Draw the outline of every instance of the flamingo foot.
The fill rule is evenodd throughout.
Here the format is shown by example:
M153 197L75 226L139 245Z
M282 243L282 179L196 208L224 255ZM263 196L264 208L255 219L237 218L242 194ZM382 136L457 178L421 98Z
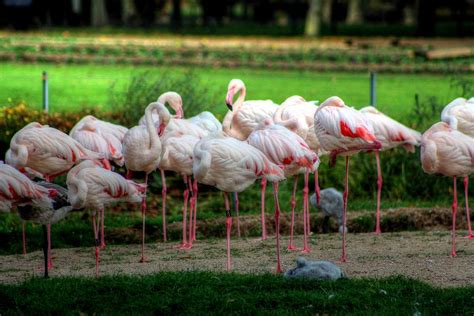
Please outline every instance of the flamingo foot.
M379 229L380 230L376 230L372 233L375 235L381 235L381 230Z
M305 246L301 252L301 253L306 254L310 253L311 251L311 249L307 246Z
M291 244L289 246L288 244L287 250L291 251L295 251L299 249L300 248L298 248L295 246Z
M472 232L467 235L462 237L464 239L473 239L474 238L474 234Z
M141 263L145 263L150 261L146 258L144 257L140 257L142 258L138 261Z
M345 256L342 256L339 260L340 263L348 263L349 262L347 258L347 256L343 255Z
M102 250L106 248L106 243L104 242L103 243L102 242L100 246L101 250Z
M283 272L280 265L277 267L276 273L279 274L283 273Z
M451 254L452 259L453 258L457 257L457 254L455 250L453 250Z

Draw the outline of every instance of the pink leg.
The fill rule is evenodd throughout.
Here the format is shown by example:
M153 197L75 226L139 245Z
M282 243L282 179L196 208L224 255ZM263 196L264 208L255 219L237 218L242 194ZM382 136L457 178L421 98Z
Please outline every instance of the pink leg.
M193 241L197 240L196 239L196 230L197 212L197 204L198 188L198 184L196 179L194 179L193 188L195 194L194 197L194 217L193 222L194 220L193 229Z
M231 213L228 196L227 192L224 192L225 205L226 213L226 225L227 235L226 239L227 253L227 271L231 271L232 267L231 262L230 240L232 224L232 220Z
M25 228L26 224L25 221L22 221L22 242L23 252L22 250L23 255L26 255L27 251L26 250L26 226Z
M295 175L294 178L293 183L293 187L291 203L291 218L290 235L290 239L289 244L287 249L290 250L297 250L293 243L294 228L295 222L295 217L296 197L296 193L298 181L298 175Z
M472 231L471 225L470 214L468 198L468 191L469 179L467 175L465 178L464 176L464 181L465 197L466 213L468 228L468 235L463 238L467 238L470 239L474 238L474 235Z
M190 189L191 194L190 203L189 222L188 238L189 248L192 248L193 244L193 221L194 205L195 200L194 197L195 195L194 188L191 177L188 177L188 185Z
M100 234L101 244L101 249L104 249L106 246L105 240L104 217L104 209L100 210L99 219L100 217L101 230Z
M275 218L276 244L277 264L277 268L276 272L278 273L282 273L280 257L280 209L278 195L278 189L279 183L274 181L273 185L275 204Z
M457 193L456 176L452 178L454 179L453 183L453 194L452 215L452 250L451 255L452 257L456 257L456 222L457 202Z
M346 156L346 166L345 185L345 189L343 195L343 228L342 249L342 253L340 261L343 262L347 262L346 247L346 222L347 204L349 189L348 185L349 167L349 156Z
M187 181L187 176L184 176L183 179L186 187L184 191L183 216L182 222L183 232L182 242L180 246L180 249L188 249L189 245L187 239L187 207L189 195L189 189Z
M377 177L378 175L377 182L377 193L376 220L376 225L375 234L379 234L381 233L380 220L380 211L381 193L383 181L382 176L380 161L380 154L379 150L376 150L375 152L377 167Z
M319 173L317 169L314 172L314 181L315 189L316 201L318 205L320 200L320 195L319 178Z
M240 221L239 208L239 204L238 193L236 192L233 193L234 201L234 207L237 218L237 237L239 238L241 237L240 228Z
M167 232L166 213L166 201L167 191L166 180L164 170L160 170L161 174L162 186L162 217L163 241L166 242L167 240Z
M130 180L131 178L132 180L133 172L131 170L127 170L126 175L126 179Z
M265 219L265 193L266 189L267 181L265 177L263 177L261 181L261 216L262 236L262 241L266 240L267 239L267 235Z
M310 215L309 198L309 185L308 188L308 194L306 200L306 207L305 205L306 210L306 214L307 220L306 219L307 225L307 230L308 236L311 235L311 226ZM308 174L308 182L309 180L309 172Z
M304 246L302 252L303 253L309 253L310 249L308 244L309 226L309 222L308 224L309 219L307 207L308 207L308 199L309 187L308 189L309 173L305 171L304 178L303 200L303 208L304 240Z
M145 254L145 237L146 211L147 207L146 200L147 192L147 188L146 186L145 191L141 205L142 225L142 236L141 255L140 262L142 263L146 262ZM147 187L148 181L148 174L146 174L145 177L145 184Z
M52 259L51 242L51 224L49 224L47 225L47 229L48 247L48 255L49 261L48 263L49 267L47 268L52 269L53 267Z
M95 244L95 248L96 268L96 277L100 276L99 275L100 252L100 242L98 234L99 229L98 225L99 226L97 221L96 214L93 214L92 219L93 228L94 234Z

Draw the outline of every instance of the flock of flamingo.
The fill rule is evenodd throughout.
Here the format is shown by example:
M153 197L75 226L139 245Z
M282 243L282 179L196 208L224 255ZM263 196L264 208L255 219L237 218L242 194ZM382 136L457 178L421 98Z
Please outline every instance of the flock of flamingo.
M303 206L304 238L302 252L309 253L310 216L308 198L310 173L314 173L316 199L319 200L318 169L320 156L329 154L329 164L334 165L337 156L345 157L345 188L343 196L342 247L341 261L346 262L346 216L348 196L349 156L357 153L374 151L376 157L378 177L377 184L376 234L380 234L380 200L382 181L379 152L400 146L414 153L414 146L421 145L421 160L424 171L454 177L454 190L452 238L452 256L456 256L455 233L455 216L457 207L456 177L464 177L469 238L474 237L471 229L467 195L468 177L474 170L474 99L457 98L445 107L441 115L442 122L436 123L422 135L385 115L372 106L357 110L346 105L341 98L334 96L317 105L299 96L291 96L279 106L270 100L245 101L246 87L240 79L232 79L228 86L226 101L229 110L221 124L209 111L185 120L180 94L168 91L146 107L144 115L135 127L128 128L86 116L77 123L68 135L54 128L34 122L26 125L13 136L4 163L0 161L0 210L11 211L15 206L22 218L43 225L44 237L44 271L46 278L52 265L51 254L50 225L62 219L72 210L91 209L95 242L96 276L99 272L100 250L106 247L104 233L104 207L117 202L141 203L142 226L141 262L145 262L145 225L147 182L149 174L159 169L162 177L162 198L163 238L166 242L166 186L165 171L173 171L182 176L185 187L183 194L183 234L180 249L190 249L196 239L196 227L198 183L213 186L224 193L227 236L227 270L231 269L230 242L232 219L228 194L232 192L238 221L238 194L261 179L261 210L262 240L266 239L264 196L268 180L272 184L275 203L274 211L276 239L277 272L281 272L279 227L280 223L279 182L293 176L293 187L291 203L291 229L288 250L297 250L293 240L295 220L297 181L299 174L304 176ZM53 183L53 179L67 173L66 188ZM112 170L111 163L126 167L127 173L125 177ZM131 180L134 172L145 173L144 184ZM23 225L23 248L25 253L25 234ZM175 114L171 115L165 104L171 107Z

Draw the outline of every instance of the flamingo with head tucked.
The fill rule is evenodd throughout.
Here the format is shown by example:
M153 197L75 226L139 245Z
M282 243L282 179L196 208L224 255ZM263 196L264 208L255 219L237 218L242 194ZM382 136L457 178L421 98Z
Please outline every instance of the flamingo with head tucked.
M308 236L309 232L307 228L309 226L307 222L309 220L308 195L308 174L318 168L319 162L318 157L309 147L301 137L282 126L274 123L271 119L266 119L249 135L247 142L261 151L274 163L284 167L285 177L294 176L295 180L294 184L296 184L297 174L303 172L305 175L305 181L303 209L304 227L304 245L303 252L307 254L310 250L308 243ZM275 219L278 228L279 222L279 214L275 214ZM294 204L292 210L292 222L294 222Z
M123 153L126 167L129 172L137 171L145 173L145 187L148 182L148 175L157 169L161 160L162 145L159 137L165 129L169 122L170 118L169 112L162 103L157 102L148 104L145 110L146 125L139 125L132 128L125 134L123 145ZM142 249L140 262L145 262L144 248L145 238L145 224L146 202L146 191L143 199L141 208L142 218ZM158 116L158 121L154 123L152 117L154 111Z
M380 221L380 202L382 186L382 174L380 164L380 151L394 148L400 146L404 147L409 152L415 152L415 146L419 146L421 139L421 133L407 127L384 114L372 106L368 106L361 109L360 112L363 113L373 126L374 130L374 134L382 146L380 150L375 150L376 161L377 165L377 188L376 223L375 234L381 234Z
M469 136L474 138L474 97L467 100L464 98L457 98L449 103L443 110L441 114L441 120L449 124L450 128L456 129ZM468 197L468 191L469 177L464 177L465 202L468 228L468 235L464 238L472 239L474 236L471 225Z
M457 177L467 177L474 172L474 139L452 128L446 122L440 122L435 124L423 134L421 141L421 159L423 170L429 174L437 173L446 176L453 177L453 193L452 216L452 247L451 256L456 257L456 246L455 239L457 203L456 181Z
M226 219L227 239L227 269L231 270L230 239L232 220L228 197L228 192L241 192L250 186L258 179L264 177L274 185L275 211L276 216L280 213L278 199L278 182L284 179L284 174L281 168L272 162L260 151L247 143L225 135L221 133L217 133L199 141L194 148L193 174L197 180L201 183L213 186L224 192L225 204L227 220ZM276 232L277 250L277 271L281 271L279 241L279 231L277 226Z
M330 165L334 165L337 155L345 156L346 173L345 178L345 189L343 195L344 201L343 206L343 228L342 249L341 262L347 262L346 247L346 219L348 192L349 160L349 156L362 150L377 150L381 148L381 143L375 138L373 127L363 114L353 108L346 106L343 100L338 97L330 97L320 105L315 114L315 131L323 150L329 152L330 158Z

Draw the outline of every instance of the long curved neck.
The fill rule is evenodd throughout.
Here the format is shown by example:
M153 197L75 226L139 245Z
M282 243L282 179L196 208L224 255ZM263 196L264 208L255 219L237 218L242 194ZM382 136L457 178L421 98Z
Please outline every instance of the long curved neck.
M162 120L162 116L161 118L160 113L157 103L151 103L145 110L145 116L146 126L149 136L150 142L149 147L150 149L155 148L160 145L160 141L157 130L156 131L155 125L153 121L152 115L152 111L155 110L157 111L159 116L159 120Z
M165 92L158 98L157 102L163 104L164 106L167 102L169 104L171 108L175 111L175 117L173 118L177 118L179 119L184 118L184 111L182 107L182 104L174 102L172 94L169 92Z
M235 107L237 109L241 107L244 102L246 95L246 88L244 84L239 90L240 93L238 98L234 104L233 107Z

